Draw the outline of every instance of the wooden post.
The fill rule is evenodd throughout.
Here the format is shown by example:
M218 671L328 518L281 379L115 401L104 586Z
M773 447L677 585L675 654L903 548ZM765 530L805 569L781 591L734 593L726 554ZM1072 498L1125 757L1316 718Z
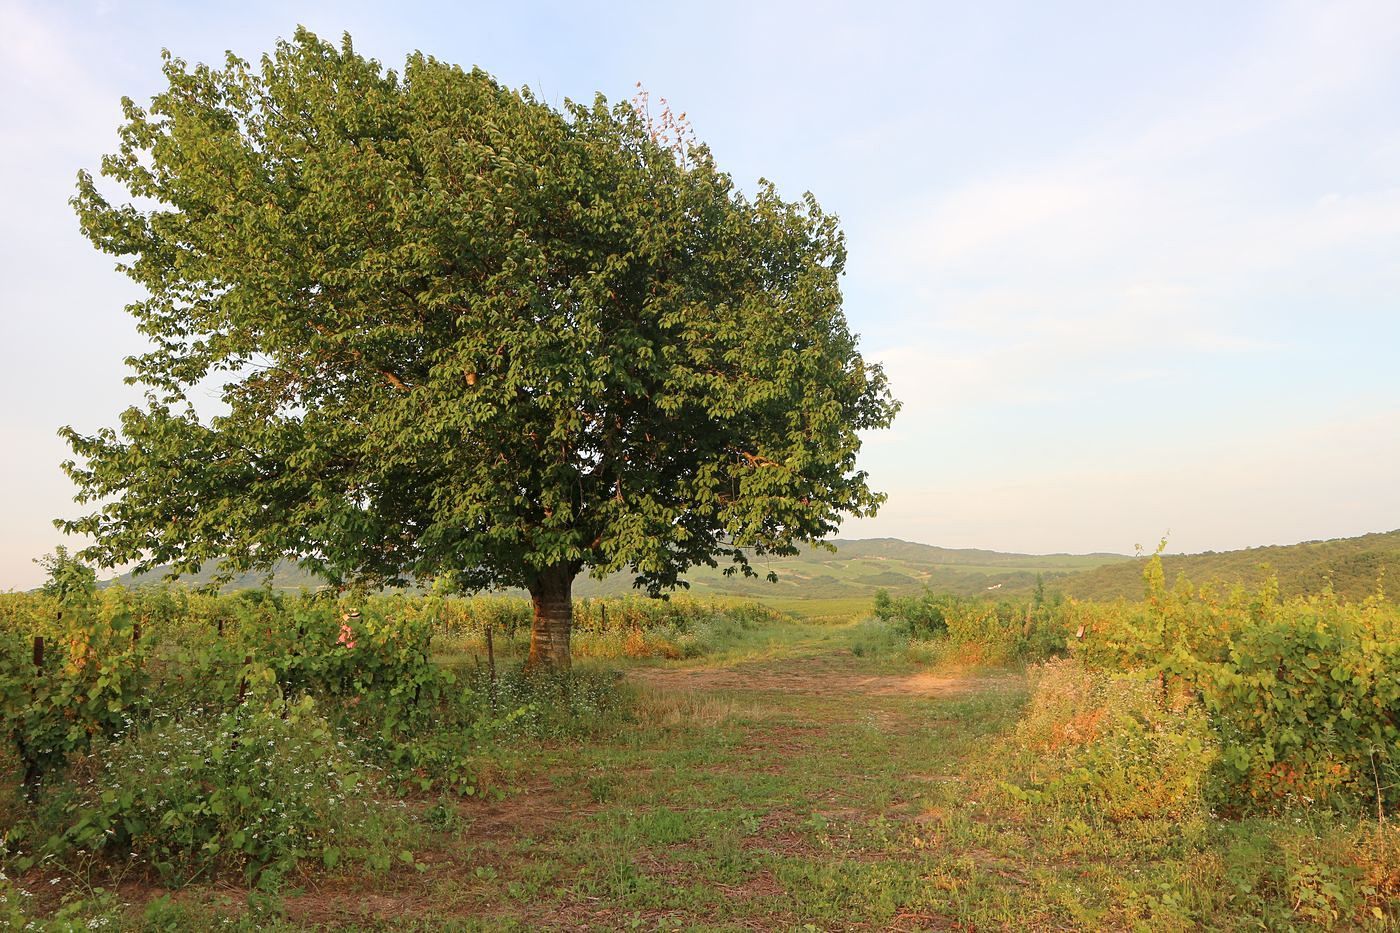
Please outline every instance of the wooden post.
M494 688L496 681L496 668L494 655L493 634L493 626L488 624L486 628L486 640L488 655L488 665L490 681Z
M22 732L16 731L17 749L24 764L22 783L26 800L31 803L38 803L39 784L42 776L37 760L33 757L27 743L23 742ZM44 636L35 635L33 641L33 663L35 668L36 678L42 676L42 668L44 653ZM37 683L31 687L31 691L37 690Z
M248 685L246 668L251 664L252 660L251 655L246 655L244 661L244 671L239 682L239 688L237 700L238 705L242 705L245 699Z

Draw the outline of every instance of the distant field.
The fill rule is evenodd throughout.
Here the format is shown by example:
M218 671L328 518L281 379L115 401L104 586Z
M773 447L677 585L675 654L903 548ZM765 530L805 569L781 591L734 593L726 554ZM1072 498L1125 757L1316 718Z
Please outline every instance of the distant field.
M857 618L868 616L872 607L872 599L864 596L857 597L841 597L820 599L796 597L766 597L761 599L761 603L781 612L790 614L805 621L816 622L842 622Z

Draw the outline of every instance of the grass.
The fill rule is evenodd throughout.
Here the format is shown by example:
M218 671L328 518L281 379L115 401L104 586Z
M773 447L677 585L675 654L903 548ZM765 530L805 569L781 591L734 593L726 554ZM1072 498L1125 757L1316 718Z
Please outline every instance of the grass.
M849 597L815 598L787 597L764 597L762 601L764 605L802 620L828 623L848 621L852 618L864 615L870 611L871 598L867 595Z
M709 654L697 661L649 661L634 665L634 717L588 742L529 744L487 752L481 796L408 799L397 832L412 854L378 875L313 871L293 879L275 896L201 883L172 894L133 888L102 896L122 926L172 930L219 924L245 929L526 930L549 928L616 930L869 929L1246 929L1344 925L1355 918L1327 918L1328 886L1355 884L1372 866L1347 866L1357 829L1329 814L1304 814L1285 820L1118 823L1028 809L1001 791L1007 737L1022 714L1028 693L1022 673L919 668L888 625L790 623L710 632ZM1370 918L1376 928L1395 929L1394 912ZM1373 860L1387 871L1391 852Z

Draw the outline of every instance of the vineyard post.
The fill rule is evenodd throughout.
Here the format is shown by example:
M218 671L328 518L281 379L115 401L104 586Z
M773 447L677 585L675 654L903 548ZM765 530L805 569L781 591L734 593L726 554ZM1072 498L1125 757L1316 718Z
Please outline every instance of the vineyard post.
M26 800L34 804L38 799L38 786L41 775L38 763L30 753L29 745L22 738L22 731L16 730L15 735L20 756L24 763L24 771L22 783ZM38 681L43 675L42 668L44 656L44 636L36 635L33 640L33 662L35 669L35 681L31 689L31 703L34 702L34 695L37 691Z
M490 682L494 689L496 682L496 667L494 654L493 635L493 627L492 623L488 621L485 632L486 636L486 644L488 656L488 666Z
M252 664L252 654L245 655L243 670L239 682L239 686L237 700L237 705L241 706L244 702L246 695L248 686L247 677L247 668Z
M1376 765L1376 749L1373 747L1370 751L1370 757L1376 789L1376 801L1377 821L1380 825L1385 823L1385 817L1383 803L1383 795L1378 772Z

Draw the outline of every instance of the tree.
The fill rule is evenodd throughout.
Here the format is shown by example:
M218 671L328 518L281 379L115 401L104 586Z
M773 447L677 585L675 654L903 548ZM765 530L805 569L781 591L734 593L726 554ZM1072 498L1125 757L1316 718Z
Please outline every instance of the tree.
M34 560L47 572L47 580L39 587L43 594L54 597L63 605L73 599L90 598L97 590L97 576L95 570L69 554L66 546L58 545L52 555L46 555Z
M524 587L534 599L531 663L567 664L573 579L627 570L653 595L679 585L682 572L699 563L753 575L749 554L788 554L835 531L843 514L871 514L882 500L856 465L860 431L886 427L897 410L880 367L863 362L840 308L844 236L811 196L786 203L766 181L752 198L739 192L701 144L663 137L633 106L567 103L561 111L472 72L414 53L400 74L301 30L254 66L231 55L220 69L164 56L165 87L144 109L126 99L118 151L102 160L102 174L130 200L112 199L84 172L73 200L83 230L148 296L128 306L154 350L128 361L147 401L122 413L119 430L63 431L77 457L64 465L93 512L58 526L93 537L86 559L189 572L216 558L229 572L265 569L293 558L333 580L388 586L447 574L459 588ZM188 400L192 387L220 380L224 412L202 419Z

